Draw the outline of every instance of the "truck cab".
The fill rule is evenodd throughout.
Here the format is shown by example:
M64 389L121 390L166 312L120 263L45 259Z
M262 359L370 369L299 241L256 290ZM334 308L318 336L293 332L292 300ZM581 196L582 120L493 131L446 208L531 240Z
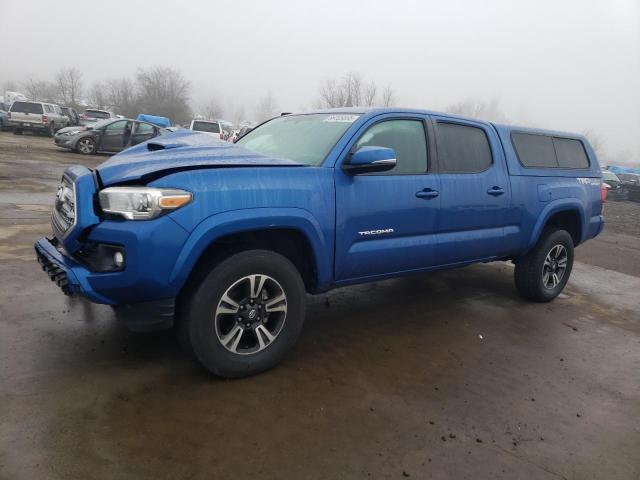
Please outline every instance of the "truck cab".
M130 328L141 330L176 325L181 344L214 374L227 377L252 375L276 365L293 345L303 326L305 293L313 294L352 284L489 261L506 260L515 262L515 286L525 299L549 302L562 291L571 273L574 247L597 235L603 227L602 206L604 199L600 168L589 143L580 135L499 125L468 118L412 109L340 109L277 117L253 129L233 144L190 130L180 130L130 148L91 171L83 167L70 167L64 174L53 215L54 238L39 240L35 251L44 270L66 292L111 305Z

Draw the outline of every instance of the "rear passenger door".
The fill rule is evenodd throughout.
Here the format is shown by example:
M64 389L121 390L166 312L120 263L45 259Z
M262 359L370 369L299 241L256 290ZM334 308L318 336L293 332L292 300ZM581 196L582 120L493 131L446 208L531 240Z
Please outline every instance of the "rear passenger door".
M442 265L499 257L502 253L504 232L510 200L510 186L505 164L503 152L496 134L491 126L485 123L432 116L438 155L438 170L440 181L440 213L438 225L438 244L437 251L438 263Z

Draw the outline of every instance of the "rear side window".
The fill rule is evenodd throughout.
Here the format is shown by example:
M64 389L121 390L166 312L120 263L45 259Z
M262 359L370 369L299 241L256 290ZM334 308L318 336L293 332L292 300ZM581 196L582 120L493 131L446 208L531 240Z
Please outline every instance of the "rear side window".
M437 142L439 166L440 172L447 173L467 173L480 172L489 168L492 163L492 156L490 146L486 135L483 129L476 127L452 123L437 122Z
M37 114L43 114L43 109L42 104L38 103L35 103L18 101L12 104L10 112L28 113Z
M512 133L512 142L522 165L526 167L535 168L564 168L575 169L588 168L590 164L583 145L581 141L574 139L555 137L547 135L520 133Z
M552 138L545 135L539 135L519 133L513 133L511 138L521 163L526 167L553 168L558 166L557 162Z
M388 120L373 125L361 136L356 145L355 150L365 146L374 146L390 148L394 150L396 157L396 166L384 174L412 174L427 173L427 153L425 132L423 122L419 120Z
M554 137L553 142L554 142L559 168L570 168L572 169L589 168L589 162L583 145L581 141L573 139L560 138Z

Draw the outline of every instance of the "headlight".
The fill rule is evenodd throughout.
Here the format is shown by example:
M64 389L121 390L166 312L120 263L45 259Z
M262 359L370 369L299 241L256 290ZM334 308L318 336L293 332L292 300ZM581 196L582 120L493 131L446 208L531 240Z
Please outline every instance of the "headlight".
M165 189L142 187L110 187L99 192L99 202L103 211L111 214L118 215L130 220L143 220L155 218L160 215L163 211L174 210L190 202L193 195L189 192L177 189Z
M63 135L68 136L76 135L82 131L78 130L76 131L71 131L63 133Z

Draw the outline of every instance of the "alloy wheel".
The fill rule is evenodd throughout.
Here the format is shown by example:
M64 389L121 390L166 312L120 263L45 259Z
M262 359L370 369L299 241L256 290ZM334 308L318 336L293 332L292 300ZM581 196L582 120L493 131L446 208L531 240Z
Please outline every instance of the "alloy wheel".
M94 146L93 142L89 139L81 139L78 143L78 148L82 154L89 154L93 153Z
M274 278L263 274L253 274L244 277L233 283L225 292L218 303L215 313L215 330L218 340L226 349L235 354L246 355L258 353L273 343L281 331L287 316L287 298L284 289Z
M562 280L567 269L568 255L566 248L561 244L557 244L551 248L547 255L543 264L542 273L542 283L545 288L551 290L557 287L557 286Z

